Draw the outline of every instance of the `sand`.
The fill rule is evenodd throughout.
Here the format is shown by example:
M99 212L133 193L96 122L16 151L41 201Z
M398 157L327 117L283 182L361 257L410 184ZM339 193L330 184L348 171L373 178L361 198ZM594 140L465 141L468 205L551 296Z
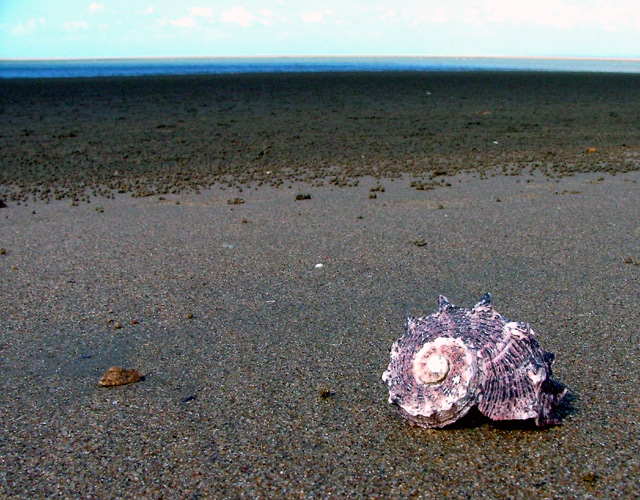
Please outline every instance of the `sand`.
M386 175L370 176L365 169L343 179L353 187L338 187L326 171L307 182L281 171L274 173L283 182L249 182L239 165L207 189L176 181L179 192L133 198L136 189L106 190L74 202L73 195L33 200L19 194L39 184L2 184L8 207L0 209L0 369L0 496L10 498L48 497L125 498L530 498L628 498L640 494L638 375L638 299L640 292L639 172L633 168L639 130L598 121L598 127L570 127L570 146L538 137L534 145L549 144L539 155L513 145L476 163L474 152L447 141L441 165L452 165L452 157L473 168L446 176L399 167L392 150L375 157L395 166ZM554 377L573 391L559 426L540 430L527 423L493 423L476 414L445 430L412 429L389 403L381 378L392 342L402 335L405 316L433 313L440 292L456 304L471 307L486 290L492 293L497 310L511 319L530 322L543 348L555 352ZM97 386L100 376L113 364L138 369L144 381L111 389ZM530 168L548 149L580 166L572 176L559 169ZM14 176L35 146L25 139L4 162ZM612 93L598 108L637 113L628 95ZM496 175L490 164L506 157L524 159L512 168L519 175ZM134 111L164 97L149 91L148 100L112 99ZM41 149L62 161L72 154L54 141ZM77 163L77 175L66 184L71 192L92 176ZM88 162L98 147L82 139L76 158ZM128 164L123 179L143 178L150 166L141 159L139 171ZM580 116L585 97L577 90L566 116ZM3 113L16 128L28 119L6 106ZM98 136L104 127L88 110L79 132L94 122ZM316 151L329 165L339 153L328 148ZM434 189L417 190L416 179L443 185ZM549 76L546 88L565 88L561 81ZM170 106L163 121L168 123L181 114ZM307 148L299 153L307 166L315 163ZM172 140L166 142L187 153L192 146ZM349 128L346 112L334 136ZM183 173L200 177L202 162ZM162 156L163 151L150 146L148 154ZM55 171L53 159L40 172ZM485 86L485 96L502 88ZM297 194L310 194L311 199L296 201ZM505 98L503 109L517 109ZM52 178L41 185L56 189ZM1 140L8 141L6 120ZM410 112L398 104L400 117ZM310 137L311 124L300 135Z
M453 174L462 171L515 173L534 170L556 176L580 171L621 172L640 168L638 113L640 75L477 72L473 73L383 73L267 75L0 81L0 148L3 152L0 173L0 197L16 201L59 198L80 201L95 194L105 196L111 191L130 192L137 196L192 191L214 184L287 186L294 181L345 186L363 175L391 178L406 172L429 183L433 175Z

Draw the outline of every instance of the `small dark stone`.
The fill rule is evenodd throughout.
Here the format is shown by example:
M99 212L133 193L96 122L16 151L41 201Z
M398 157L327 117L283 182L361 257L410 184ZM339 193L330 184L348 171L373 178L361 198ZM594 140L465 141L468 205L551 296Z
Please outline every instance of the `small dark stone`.
M307 200L311 199L311 195L307 193L300 193L298 194L297 194L295 199L298 201L303 200Z
M187 396L182 398L181 401L183 403L185 403L196 399L196 396L194 395L189 395Z
M422 247L426 246L426 242L424 239L414 240L413 244L418 247Z
M194 317L193 313L190 312L186 314L186 318L189 319L193 319Z
M7 205L6 204L1 198L0 200L0 208L6 208Z

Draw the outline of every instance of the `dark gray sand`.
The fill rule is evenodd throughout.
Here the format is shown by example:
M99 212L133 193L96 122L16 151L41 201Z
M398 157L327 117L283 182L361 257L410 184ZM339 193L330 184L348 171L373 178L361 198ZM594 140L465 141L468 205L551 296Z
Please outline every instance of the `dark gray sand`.
M4 498L200 498L630 498L640 494L638 374L640 307L639 172L614 175L583 173L555 180L542 175L478 179L466 173L448 179L453 186L422 192L410 187L411 178L384 179L375 199L368 197L379 181L364 177L354 188L309 187L212 190L138 199L123 194L74 207L66 200L15 205L0 209L0 319L0 496ZM576 397L565 407L562 425L538 431L527 423L496 424L474 415L445 430L412 429L387 402L388 393L380 378L387 364L389 347L402 333L406 314L431 314L441 292L458 305L471 306L486 291L492 292L497 311L514 320L530 322L544 348L556 353L555 378L568 385ZM138 369L146 379L133 385L109 389L97 387L99 376L114 363ZM311 200L294 201L299 193L310 193ZM242 205L227 204L237 196L245 199Z
M0 497L15 498L529 498L628 498L640 494L638 375L640 307L640 185L639 81L637 76L527 73L280 75L0 82L0 196L7 204L0 217ZM491 423L475 413L445 430L412 429L387 402L388 392L381 380L391 344L402 335L406 316L433 313L441 292L457 305L471 307L485 291L492 292L497 310L510 319L531 322L544 349L556 352L555 377L572 390L561 426L539 430L526 423ZM139 370L145 380L118 388L98 388L99 377L113 364Z
M293 181L346 186L364 174L388 179L407 172L428 186L436 176L466 171L519 173L532 170L556 176L579 172L620 172L640 169L640 75L502 72L383 73L185 76L175 77L35 80L0 80L0 197L11 203L31 199L70 199L80 202L95 194L109 197L114 190L140 196L193 191L210 184L239 186L286 185Z

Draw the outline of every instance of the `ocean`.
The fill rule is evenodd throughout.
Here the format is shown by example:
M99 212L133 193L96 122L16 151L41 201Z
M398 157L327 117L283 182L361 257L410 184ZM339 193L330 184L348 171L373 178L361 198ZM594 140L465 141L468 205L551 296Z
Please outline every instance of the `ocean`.
M241 58L148 58L126 59L67 59L45 60L0 60L0 78L76 78L122 76L220 74L306 72L402 71L526 71L573 72L640 73L640 59L540 58L458 57L245 57Z

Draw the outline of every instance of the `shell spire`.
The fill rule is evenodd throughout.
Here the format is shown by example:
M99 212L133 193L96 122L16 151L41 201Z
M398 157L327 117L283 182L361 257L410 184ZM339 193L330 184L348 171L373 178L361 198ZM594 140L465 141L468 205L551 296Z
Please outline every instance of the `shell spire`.
M408 317L404 335L391 348L389 365L382 378L389 388L389 401L399 407L401 413L413 425L440 428L455 422L475 406L485 415L493 420L534 419L538 426L557 424L559 420L555 410L568 390L552 379L551 365L555 356L540 347L530 326L526 323L510 322L496 312L491 303L491 297L487 292L471 310L454 306L442 294L439 298L437 312L425 318Z

